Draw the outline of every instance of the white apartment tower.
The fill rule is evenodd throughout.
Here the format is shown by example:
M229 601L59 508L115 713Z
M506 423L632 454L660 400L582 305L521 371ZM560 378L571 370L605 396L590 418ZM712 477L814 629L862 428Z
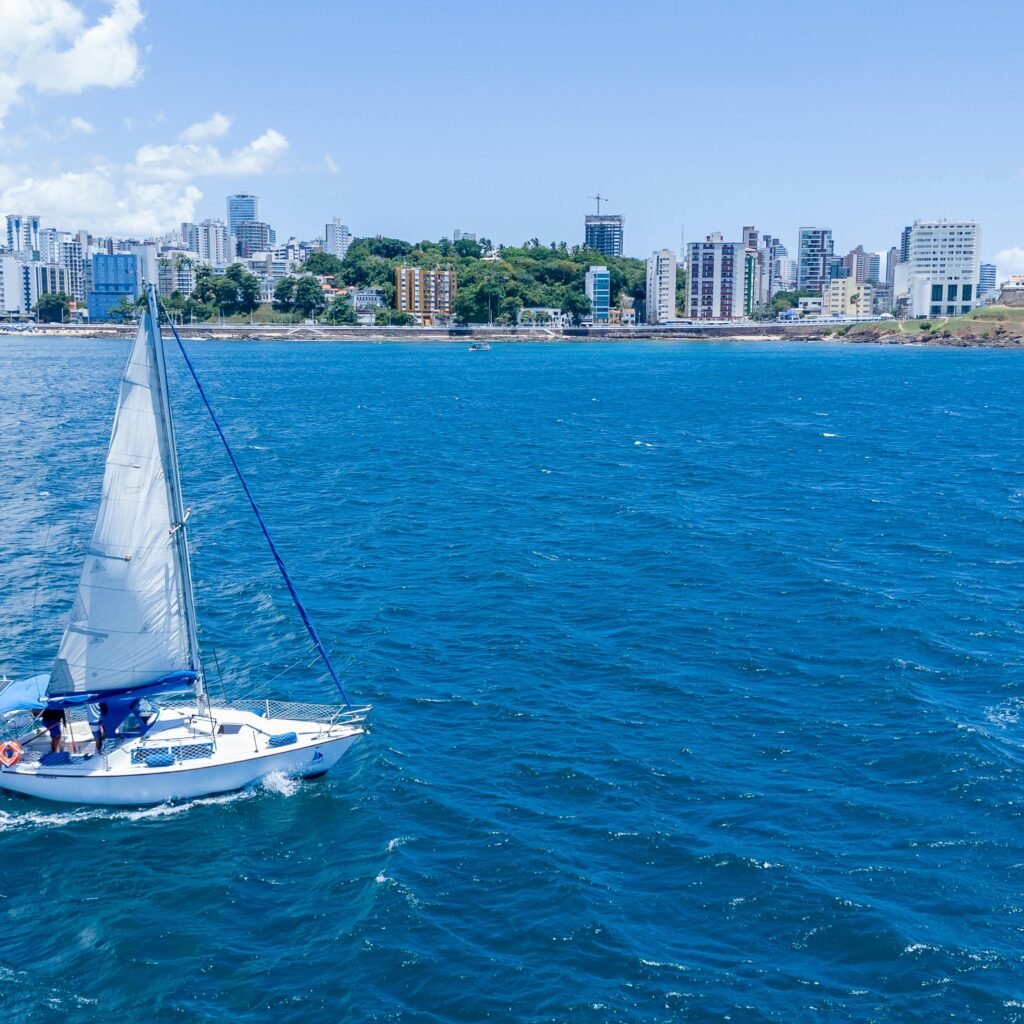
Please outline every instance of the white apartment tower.
M216 269L223 269L234 259L227 226L223 221L206 219L200 224L182 223L181 230L184 245L187 250L197 253L201 263L210 265Z
M6 218L6 248L13 252L31 254L39 249L40 217L36 215L10 214Z
M340 218L334 217L330 223L326 224L325 231L324 252L335 256L340 259L344 259L347 252L353 242L353 238L347 226L341 223Z
M0 255L0 315L19 314L23 312L23 306L22 261L11 255Z
M906 283L910 317L958 316L969 312L979 304L978 290L980 271L980 229L975 221L915 221L910 233Z
M647 261L646 292L646 322L653 325L673 320L676 316L676 254L666 248L653 253Z
M703 243L690 243L688 261L688 292L687 317L691 319L740 319L749 316L756 302L757 255L743 242L727 243L718 232L708 235Z

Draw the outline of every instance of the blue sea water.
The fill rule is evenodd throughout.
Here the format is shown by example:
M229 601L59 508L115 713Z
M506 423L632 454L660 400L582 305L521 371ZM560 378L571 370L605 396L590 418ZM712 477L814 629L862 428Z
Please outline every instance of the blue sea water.
M461 345L191 344L192 356L354 699L374 703L374 731L323 781L272 780L248 793L138 811L75 808L0 796L0 1010L12 1021L587 1022L1024 1021L1024 588L1024 363L1016 352L757 343L503 345L472 355ZM89 532L125 341L0 340L0 669L21 676L52 660ZM195 395L174 361L177 419L206 657L229 691L323 701L330 693Z

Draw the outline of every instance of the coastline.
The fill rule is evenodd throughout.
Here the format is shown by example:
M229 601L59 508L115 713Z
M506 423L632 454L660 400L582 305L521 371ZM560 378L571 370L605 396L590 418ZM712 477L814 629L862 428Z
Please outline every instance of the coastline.
M453 342L532 343L690 341L722 340L759 342L782 341L827 342L847 344L870 344L913 347L1024 348L1024 336L1013 334L998 335L970 332L958 333L936 330L913 336L877 330L874 324L857 325L841 332L820 323L811 325L764 323L745 325L729 324L660 328L575 328L563 329L488 327L451 328L443 327L363 327L322 325L190 324L179 329L185 340L250 341L316 341L336 343L381 342L396 343ZM44 336L74 339L123 339L135 336L136 325L74 325L46 324L29 331L0 331L0 339Z

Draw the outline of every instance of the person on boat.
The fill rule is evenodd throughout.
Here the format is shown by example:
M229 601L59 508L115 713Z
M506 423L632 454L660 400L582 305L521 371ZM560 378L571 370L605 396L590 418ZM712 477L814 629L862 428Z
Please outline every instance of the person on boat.
M89 724L95 743L95 754L101 753L106 734L104 720L108 709L105 702L87 704L87 716Z
M62 748L62 728L64 717L64 711L60 709L47 708L42 711L41 719L44 726L50 734L51 742L51 752L59 752Z

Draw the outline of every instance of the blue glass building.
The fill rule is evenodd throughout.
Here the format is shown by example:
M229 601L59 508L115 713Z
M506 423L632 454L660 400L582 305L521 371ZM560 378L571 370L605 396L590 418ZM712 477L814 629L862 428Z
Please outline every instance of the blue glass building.
M91 321L109 320L111 309L121 304L124 299L134 301L141 292L141 285L138 256L130 253L120 254L97 254L92 257L92 286L88 299L89 316Z
M241 193L227 196L228 233L232 235L237 235L238 226L243 223L254 223L260 221L259 212L259 198L252 194Z
M609 320L610 296L610 274L607 266L595 266L588 268L585 281L586 294L591 303L591 314L594 324L607 324Z
M991 295L997 291L997 265L988 263L980 263L980 273L978 285L978 296L983 299Z

